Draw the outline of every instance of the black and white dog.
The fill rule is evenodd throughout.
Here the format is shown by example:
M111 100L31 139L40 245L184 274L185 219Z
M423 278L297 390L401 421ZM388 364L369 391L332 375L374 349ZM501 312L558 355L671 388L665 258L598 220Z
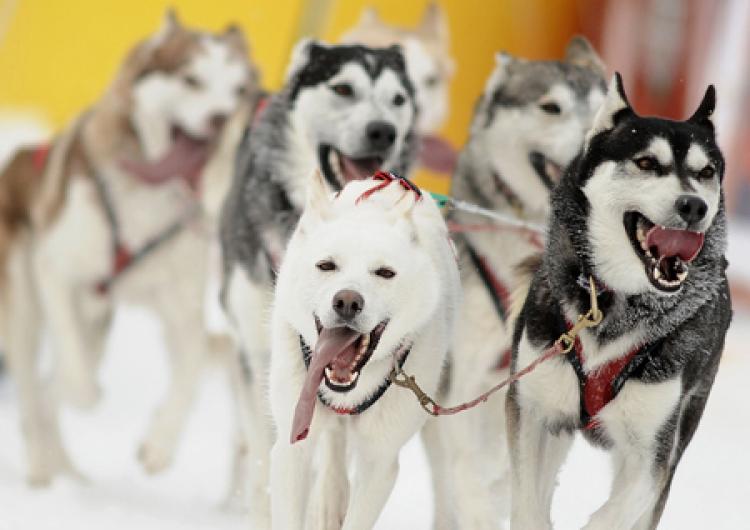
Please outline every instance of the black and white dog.
M585 287L590 276L598 286L598 302L604 316L599 326L582 331L572 351L545 363L512 386L506 402L512 466L512 527L516 529L551 529L549 516L556 475L578 429L592 443L613 451L615 475L609 500L591 517L587 530L647 529L656 527L664 508L674 471L698 424L716 373L731 315L725 268L725 216L721 186L724 164L711 119L715 104L715 90L710 86L694 116L683 122L637 116L627 101L619 74L615 76L579 157L572 163L552 197L547 248L531 285L515 331L512 370L518 371L533 361L590 308L590 294Z
M380 168L404 174L408 169L413 156L414 128L417 114L413 87L408 77L403 56L398 47L378 49L355 45L326 45L313 41L303 41L295 48L284 88L267 102L240 147L235 177L222 211L221 232L224 272L222 300L243 353L245 369L233 369L240 397L239 404L243 411L243 431L252 438L247 444L247 457L257 465L252 475L250 497L259 504L251 511L257 516L254 527L268 527L267 466L273 435L269 419L264 378L268 371L270 351L267 323L274 278L289 239L303 209L309 176L319 169L331 191L338 191L348 182L367 178Z

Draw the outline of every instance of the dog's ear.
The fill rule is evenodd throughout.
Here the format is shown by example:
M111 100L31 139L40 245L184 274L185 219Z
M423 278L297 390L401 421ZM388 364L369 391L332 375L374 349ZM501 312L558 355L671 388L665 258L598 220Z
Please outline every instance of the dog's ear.
M417 201L417 196L413 192L404 190L403 194L401 196L387 212L387 217L391 222L395 223L401 220L410 220L413 209Z
M162 21L162 25L160 29L159 33L168 34L177 29L181 28L182 26L176 11L173 7L168 7L165 12Z
M714 131L714 125L712 117L716 104L716 91L714 85L709 85L699 106L695 112L687 121L701 126Z
M308 225L311 223L316 223L330 219L332 212L332 201L329 195L329 191L324 179L320 171L316 169L309 180L307 190L306 204L300 225Z
M565 62L575 65L591 69L602 77L606 77L606 68L604 63L588 40L583 35L575 35L569 42L566 48L565 57Z
M311 62L318 53L326 49L326 46L319 41L310 38L306 38L299 41L292 50L291 56L285 77L285 83L288 83L303 67Z
M382 26L382 22L379 16L379 14L376 8L372 6L368 6L362 10L360 17L355 27L357 28L378 27Z
M447 21L443 11L437 2L433 1L426 7L421 21L417 30L425 37L432 39L444 41L448 41L449 37L449 30Z
M596 114L592 127L588 132L585 139L585 145L587 146L592 138L598 134L604 131L613 129L618 122L627 115L633 115L634 113L628 101L624 91L623 82L620 74L616 71L609 84L607 94L604 101Z

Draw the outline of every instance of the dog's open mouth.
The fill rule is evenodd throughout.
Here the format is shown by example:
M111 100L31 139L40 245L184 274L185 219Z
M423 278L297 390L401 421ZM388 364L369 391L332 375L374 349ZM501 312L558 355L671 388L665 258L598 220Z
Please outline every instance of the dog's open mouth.
M355 388L360 373L374 352L387 325L387 321L380 322L371 332L363 334L347 327L324 328L316 317L316 325L318 332L318 338L314 347L303 386L296 406L290 440L292 444L303 439L307 436L312 419L316 397L320 385L324 380L327 387L338 392L347 392Z
M154 186L175 178L183 178L192 189L197 189L199 177L209 157L213 142L213 138L198 138L191 135L178 126L173 126L171 130L171 145L162 157L154 161L123 160L122 165L126 170L138 177L142 181Z
M534 151L529 154L529 162L541 180L549 190L552 190L559 182L562 175L563 169L560 165L551 160L539 151Z
M384 162L384 158L380 156L371 156L356 158L346 156L330 145L321 145L319 149L319 161L320 167L326 179L335 189L339 189L349 182L356 180L361 180L369 178L376 172L381 169Z
M658 289L664 291L677 291L687 278L689 271L689 264L695 259L702 249L704 241L704 233L686 230L666 228L655 224L638 212L627 212L624 216L624 226L636 253L644 264L647 276L653 285Z
M317 355L334 355L325 367L323 377L326 386L335 392L347 392L355 388L362 368L366 365L377 346L388 322L381 322L369 333L361 334L357 331L345 327L339 328L324 329L318 320L316 320L319 337L314 349Z

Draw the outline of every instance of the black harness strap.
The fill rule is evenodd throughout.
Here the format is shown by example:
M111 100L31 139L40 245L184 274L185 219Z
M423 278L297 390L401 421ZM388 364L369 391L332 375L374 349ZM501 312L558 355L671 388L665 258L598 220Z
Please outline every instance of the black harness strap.
M469 243L468 238L464 238L464 242L473 266L477 271L484 286L489 295L497 313L501 320L506 322L507 316L507 309L505 306L505 302L501 297L501 293L498 292L495 285L498 280L492 276L485 263L479 255L474 247Z
M317 394L319 400L322 404L331 409L338 414L347 415L356 415L360 414L368 409L381 398L392 384L391 378L387 378L369 398L355 407L351 408L342 408L334 406L319 390ZM306 368L309 368L312 352L311 348L307 345L302 336L300 334L299 338L302 355ZM402 368L412 348L406 350L398 361L399 368Z

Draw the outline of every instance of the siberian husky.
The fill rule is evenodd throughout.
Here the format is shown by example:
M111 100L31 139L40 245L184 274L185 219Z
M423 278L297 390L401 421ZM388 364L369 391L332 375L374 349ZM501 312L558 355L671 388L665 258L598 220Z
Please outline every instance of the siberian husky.
M718 367L731 312L725 269L726 225L721 183L725 164L716 142L711 116L715 105L715 90L710 86L693 117L683 122L637 116L626 99L620 76L616 74L580 153L553 194L547 248L533 279L515 331L512 368L514 372L529 364L591 307L588 278L593 278L603 319L599 325L582 331L571 352L542 364L511 387L506 400L512 470L512 528L551 529L549 514L558 469L565 458L576 430L592 443L612 451L615 475L609 498L591 517L586 530L655 529L663 511L675 470L698 425Z
M288 240L299 219L305 199L307 176L319 169L332 192L338 190L349 181L367 178L380 168L405 174L413 157L414 127L416 112L413 88L408 78L402 54L397 47L374 49L356 45L327 45L313 41L302 41L294 51L285 87L268 101L240 148L234 181L222 211L221 232L224 266L223 303L242 350L243 364L234 371L240 405L244 407L242 425L248 441L246 448L238 447L238 455L245 454L255 463L249 493L251 502L261 503L250 511L261 519L255 525L263 528L268 510L267 493L268 459L273 438L263 380L268 370L270 350L268 339L267 314L271 301L273 280ZM240 480L241 472L233 480Z
M373 526L395 483L400 449L425 421L424 412L408 393L388 391L396 363L416 375L429 392L435 392L451 337L461 292L457 264L443 218L434 201L404 181L382 172L373 179L350 183L333 199L321 178L314 178L304 212L292 237L278 275L272 315L272 349L270 379L271 408L278 433L271 457L272 528L286 530L307 528L365 530ZM325 435L324 455L317 470L318 489L306 514L316 442Z
M91 406L99 395L97 369L113 308L122 300L146 305L155 310L162 322L174 366L168 394L155 415L139 455L147 471L156 472L169 464L198 381L202 360L210 345L202 326L207 239L205 223L196 200L201 170L214 152L225 123L255 90L255 75L242 34L232 26L220 35L185 29L170 12L160 31L133 48L104 96L54 140L49 149L21 150L9 163L0 179L0 264L2 275L0 330L18 390L29 465L28 477L31 484L46 484L59 472L74 471L61 439L56 415L60 397L80 406ZM43 320L51 336L55 369L54 384L48 385L37 360Z
M381 20L375 8L365 9L356 25L341 37L341 41L347 43L358 43L370 46L386 46L398 43L403 48L409 76L414 84L419 115L417 127L421 140L421 160L428 167L435 170L451 172L455 164L455 155L453 149L436 135L447 118L449 107L449 83L455 71L455 65L450 53L450 44L448 24L443 12L437 3L431 3L426 8L420 23L412 29L390 25Z
M502 53L497 56L497 64L477 105L468 142L461 154L452 185L453 197L541 224L545 221L549 192L559 179L559 170L570 162L582 145L584 136L605 93L604 69L596 53L584 38L576 37L569 43L564 61L528 61ZM457 235L464 299L455 349L450 354L451 361L447 393L441 399L449 404L467 401L507 373L510 359L511 332L509 298L517 264L537 251L542 237L505 228L500 231L490 229L465 232ZM435 429L443 430L441 438L452 457L446 459L433 454L436 494L441 501L437 502L437 528L498 528L509 496L509 465L505 448L503 397L496 397L479 409L430 422L426 431L427 436L437 436ZM459 230L482 225L483 219L456 211L452 218Z

